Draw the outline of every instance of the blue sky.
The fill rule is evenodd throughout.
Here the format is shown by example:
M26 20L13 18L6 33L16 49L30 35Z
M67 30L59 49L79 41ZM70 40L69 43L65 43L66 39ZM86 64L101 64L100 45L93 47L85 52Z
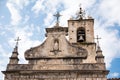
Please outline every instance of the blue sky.
M63 15L60 19L60 25L63 26L67 26L67 20L75 16L79 9L79 5L82 4L83 10L84 8L86 12L86 16L92 16L95 20L94 28L95 32L95 36L98 35L102 38L100 41L100 45L103 51L103 55L105 56L106 67L110 70L110 73L108 77L120 77L120 68L119 70L120 64L120 4L119 6L120 0L0 0L0 71L1 71L5 70L12 52L15 45L15 41L14 40L19 36L21 40L19 44L19 56L20 60L19 63L26 63L25 59L24 58L24 54L25 50L35 46L42 43L45 39L45 28L47 27L51 27L56 24L55 23L55 17L52 16L58 11ZM0 73L0 80L3 80L3 75L4 74Z

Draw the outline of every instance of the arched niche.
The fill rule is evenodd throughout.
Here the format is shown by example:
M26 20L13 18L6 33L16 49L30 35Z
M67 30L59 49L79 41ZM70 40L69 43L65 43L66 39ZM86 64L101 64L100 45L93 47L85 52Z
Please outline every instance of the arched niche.
M85 42L86 38L85 33L85 28L83 27L79 27L77 30L77 42Z

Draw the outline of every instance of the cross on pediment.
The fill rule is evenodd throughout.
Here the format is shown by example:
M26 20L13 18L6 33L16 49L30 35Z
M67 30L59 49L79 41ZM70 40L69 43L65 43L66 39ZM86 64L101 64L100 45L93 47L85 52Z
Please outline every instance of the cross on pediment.
M60 16L63 16L59 14L61 13L57 12L58 13L53 16L55 16L57 20L56 24L59 25L59 20Z
M18 43L21 39L18 37L19 38L15 39L16 43L16 47L18 47Z

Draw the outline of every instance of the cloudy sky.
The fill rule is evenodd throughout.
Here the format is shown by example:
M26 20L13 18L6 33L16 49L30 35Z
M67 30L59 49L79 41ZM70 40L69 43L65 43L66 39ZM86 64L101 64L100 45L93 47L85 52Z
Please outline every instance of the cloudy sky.
M15 45L15 41L14 40L19 36L21 40L19 43L19 59L20 59L19 63L26 63L25 59L24 58L24 54L25 50L35 46L42 43L45 39L45 28L48 27L52 27L55 23L56 18L52 16L58 11L63 15L60 19L60 25L63 26L67 26L67 20L75 16L79 9L79 6L81 3L83 8L86 12L86 16L92 16L95 20L94 28L95 32L95 36L98 35L102 38L100 41L100 45L103 51L103 53L105 57L106 66L109 71L110 69L110 73L108 77L120 77L120 28L120 0L0 0L0 70L1 71L5 70L12 52ZM0 76L0 80L3 80L3 75L0 71Z

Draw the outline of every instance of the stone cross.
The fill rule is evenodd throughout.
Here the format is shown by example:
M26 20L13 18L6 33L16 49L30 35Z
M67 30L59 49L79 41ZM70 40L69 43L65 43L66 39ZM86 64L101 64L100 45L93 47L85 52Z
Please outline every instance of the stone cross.
M98 47L99 45L99 39L100 39L102 38L98 37L98 34L96 38L95 38L97 41Z
M18 43L21 39L18 37L19 38L15 39L16 43L16 47L18 47Z
M56 13L58 14L53 15L57 18L57 22L56 22L59 26L59 20L60 16L61 16L59 12Z

